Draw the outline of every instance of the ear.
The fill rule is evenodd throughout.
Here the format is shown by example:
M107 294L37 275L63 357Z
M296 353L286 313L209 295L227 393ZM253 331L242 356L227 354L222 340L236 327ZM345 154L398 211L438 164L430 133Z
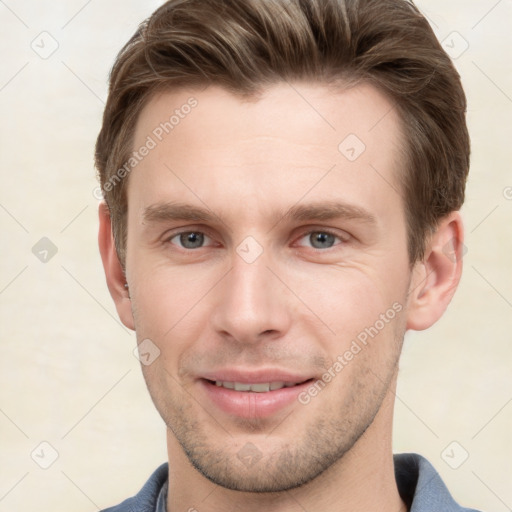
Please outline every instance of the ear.
M423 261L418 262L414 265L408 298L407 329L422 330L429 328L443 315L455 292L462 274L462 260L466 250L463 242L464 236L463 222L460 213L456 211L443 218L435 232L428 241Z
M110 213L106 203L103 200L99 205L99 231L98 238L99 248L106 277L107 285L116 307L120 319L125 326L135 331L129 291L125 286L126 280L124 271L120 263L115 246L112 230Z

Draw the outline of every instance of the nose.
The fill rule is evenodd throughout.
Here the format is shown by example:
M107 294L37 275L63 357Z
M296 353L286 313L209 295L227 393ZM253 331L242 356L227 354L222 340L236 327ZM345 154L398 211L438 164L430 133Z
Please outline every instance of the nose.
M211 319L215 332L227 339L241 343L255 344L264 340L271 340L280 338L289 330L291 323L291 309L288 303L290 299L279 280L275 276L275 270L271 271L267 266L267 260L263 255L251 264L234 254L232 269L221 282L217 290L217 300Z

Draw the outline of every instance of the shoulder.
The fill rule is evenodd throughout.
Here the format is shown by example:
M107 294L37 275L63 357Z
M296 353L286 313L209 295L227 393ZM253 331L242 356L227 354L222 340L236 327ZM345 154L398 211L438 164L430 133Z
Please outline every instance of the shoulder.
M156 509L156 505L159 494L166 482L168 477L168 464L164 463L156 469L142 488L139 493L116 506L105 509L100 512L154 512Z
M438 473L429 461L420 455L414 453L394 454L395 475L399 492L411 512L426 512L442 510L444 512L478 512L476 510L462 507L454 500Z

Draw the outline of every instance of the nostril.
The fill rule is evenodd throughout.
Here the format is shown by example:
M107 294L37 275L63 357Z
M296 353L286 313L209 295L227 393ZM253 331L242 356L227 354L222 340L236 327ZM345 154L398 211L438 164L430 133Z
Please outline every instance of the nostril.
M263 335L270 335L275 333L276 331L272 329L268 329L270 330L266 330L261 333Z

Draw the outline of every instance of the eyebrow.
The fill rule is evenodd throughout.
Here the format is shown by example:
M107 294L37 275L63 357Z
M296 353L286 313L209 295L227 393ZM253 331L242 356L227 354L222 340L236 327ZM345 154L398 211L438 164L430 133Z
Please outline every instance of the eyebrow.
M161 222L181 220L197 222L209 222L218 221L219 217L210 212L208 209L198 207L184 203L156 203L145 208L142 216L143 220L143 223L156 223Z
M333 201L326 202L294 205L285 212L279 211L274 211L273 218L278 219L274 226L286 219L291 219L302 222L307 221L323 221L339 219L355 220L370 225L376 225L377 221L375 216L367 210L355 205ZM207 222L205 223L224 222L221 217L212 213L209 209L195 206L185 203L174 202L170 203L156 203L145 208L143 214L143 223L146 224L175 221Z
M289 217L300 221L315 220L322 221L331 220L339 218L343 218L349 220L356 220L374 226L377 222L376 217L368 211L360 207L346 203L328 201L320 204L315 203L302 205L295 205L289 209L283 217Z

